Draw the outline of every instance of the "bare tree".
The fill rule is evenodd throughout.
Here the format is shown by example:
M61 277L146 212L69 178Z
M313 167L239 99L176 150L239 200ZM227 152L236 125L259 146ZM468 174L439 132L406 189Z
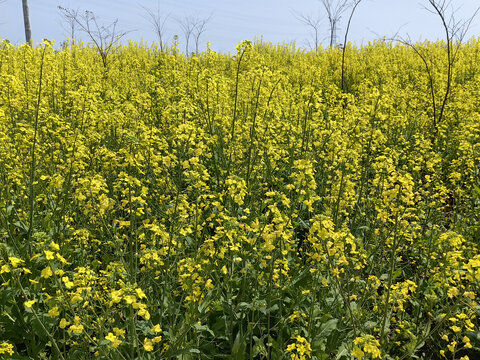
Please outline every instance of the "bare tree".
M332 47L336 44L336 33L338 29L338 25L344 12L348 9L348 0L321 0L322 3L326 11L329 24L329 46Z
M178 20L183 33L185 38L186 43L185 47L185 51L187 58L189 55L189 42L196 25L196 19L191 17L185 17L184 19Z
M22 0L23 11L24 21L25 34L26 42L27 43L31 45L31 31L30 22L29 11L28 0Z
M200 39L202 35L206 30L208 23L212 17L211 14L208 18L203 18L191 17L191 16L178 20L179 23L185 38L186 43L185 48L186 55L189 56L189 43L191 38L193 37L195 44L195 52L198 56L199 50Z
M455 17L457 10L453 8L451 1L443 0L427 0L431 8L425 8L425 9L438 16L445 32L445 36L447 51L447 82L445 86L445 91L441 102L439 111L437 116L434 111L434 136L438 131L438 125L443 119L445 109L449 96L451 90L454 64L455 64L458 51L473 20L479 12L480 8L477 8L471 16L465 20L457 20ZM434 108L435 110L435 99L434 101Z
M154 11L148 8L142 6L145 11L145 17L151 25L157 37L159 43L160 49L163 52L166 41L165 36L165 26L166 22L170 15L171 14L164 15L161 13L159 4L157 4L157 9Z
M311 34L313 39L313 43L310 47L315 48L315 52L318 53L318 51L320 44L320 36L321 20L320 16L314 16L311 14L306 15L297 13L295 13L296 18L305 25L311 29Z
M75 42L76 34L76 27L77 23L76 19L79 18L80 14L79 9L74 10L70 9L69 11L65 11L63 8L59 7L61 11L61 15L63 19L63 21L62 26L67 34L67 37L71 40L72 44Z
M86 10L83 15L76 14L74 10L65 8L60 6L58 7L65 15L65 17L70 17L78 25L80 30L87 34L101 57L104 68L108 68L108 64L109 56L120 41L128 32L124 31L119 31L117 28L118 19L114 20L111 24L105 25L98 22L97 18L93 12Z
M209 17L201 19L195 19L195 25L192 34L194 36L195 42L195 52L198 57L199 51L199 46L200 38L205 31L206 31L206 27L212 16L211 14Z
M409 47L417 54L424 64L427 77L433 113L432 136L431 140L434 141L438 132L438 125L443 121L446 105L451 93L453 78L453 72L459 49L474 19L480 11L480 7L476 8L470 17L464 20L457 20L456 17L457 10L452 7L451 1L441 0L426 0L429 4L424 9L439 17L445 34L446 46L446 56L447 64L445 70L447 77L443 92L439 101L438 96L439 91L435 79L436 65L434 60L427 51L415 44L409 37L403 38L399 36L395 36L389 39Z

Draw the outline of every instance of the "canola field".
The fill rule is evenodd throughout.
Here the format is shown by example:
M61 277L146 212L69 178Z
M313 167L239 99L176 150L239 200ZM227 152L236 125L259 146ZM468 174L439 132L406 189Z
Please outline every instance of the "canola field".
M446 43L422 43L411 46L380 41L361 47L347 46L342 84L342 49L333 48L310 53L288 46L242 42L233 54L222 54L209 50L188 58L173 45L165 51L133 43L114 50L104 64L94 48L80 44L56 50L46 42L32 47L0 43L0 359L379 359L480 359L479 303L480 285L480 41L474 40L454 47L456 58L449 76Z

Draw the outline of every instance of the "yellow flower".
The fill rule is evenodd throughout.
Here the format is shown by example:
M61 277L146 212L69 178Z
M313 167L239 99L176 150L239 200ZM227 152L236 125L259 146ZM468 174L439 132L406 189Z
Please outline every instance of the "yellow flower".
M54 252L48 250L44 250L45 256L47 260L53 260L54 258Z
M104 338L109 341L110 341L113 348L116 348L123 342L116 337L112 332L109 332L107 336Z
M452 341L452 343L448 345L447 346L448 350L453 353L455 350L456 345L457 345L456 341Z
M10 356L14 354L13 345L6 342L2 342L1 344L0 342L0 354L4 354L8 353Z
M146 338L145 337L143 345L144 349L144 350L148 352L153 351L153 342L150 340Z
M55 254L57 258L62 264L66 265L70 264L65 258L58 253Z
M137 288L135 291L137 295L138 298L141 299L146 298L146 296L142 289L141 288Z
M75 334L80 334L82 333L84 328L83 325L79 324L75 324L70 326L69 331Z
M156 344L160 342L161 342L162 338L162 336L157 336L153 338L152 341L155 345Z
M138 311L138 315L143 317L145 320L149 320L150 318L150 312L149 314L148 310L144 309L141 309Z
M13 268L15 268L19 265L24 262L24 260L14 257L8 257L9 260Z
M359 348L358 347L354 347L351 353L351 355L359 359L359 360L363 359L364 355L365 355L363 351Z
M135 302L136 301L136 297L133 295L126 295L124 298L126 303L129 304L131 304Z
M51 266L48 266L41 271L41 276L46 279L47 279L53 275L53 272L51 268L49 267Z
M447 293L448 297L451 298L452 298L458 294L458 289L455 287L450 287Z
M125 338L125 335L126 331L122 329L116 328L117 327L113 328L113 330L115 334L115 335L120 337Z
M31 308L36 301L37 300L29 300L31 301L27 301L23 304L28 308Z
M296 346L296 344L294 343L290 344L287 346L287 351L290 351L291 352L295 350Z
M64 282L65 286L67 289L71 289L74 285L75 284L71 281L70 280L68 276L64 276L63 278L62 276L62 281Z
M211 279L208 279L205 284L205 288L208 290L210 290L214 288L214 284L213 286L212 281Z
M70 323L64 318L63 317L60 321L59 326L61 329L65 329L67 325L68 326Z
M371 355L373 359L382 357L381 356L380 345L379 341L372 336L372 335L367 334L360 337L355 338L353 342L354 342L354 345L359 345L363 344L363 352L371 354ZM358 354L360 354L359 351Z
M296 341L296 342L288 345L286 350L292 353L291 356L292 359L306 359L306 357L310 358L312 349L310 343L303 337L298 335L293 337Z
M119 303L122 299L122 295L123 291L121 290L115 290L111 292L111 299L113 303Z
M75 293L71 298L72 305L73 304L75 304L83 300L83 298L79 295Z
M377 343L369 342L364 345L363 349L365 352L366 353L370 353L374 359L379 358L381 357L381 353L378 347L380 345Z
M455 333L461 332L461 328L455 325L454 325L450 327Z
M465 336L462 338L462 342L463 341L465 345L463 346L466 348L472 348L472 345L471 345L469 337Z
M162 331L162 330L159 324L155 325L154 327L152 327L150 331L154 333L158 333Z
M59 269L55 271L55 275L60 276L58 277L62 277L63 276L65 272L61 269Z
M55 317L59 316L60 312L59 313L59 308L56 306L54 307L53 308L49 310L49 313L48 311L50 317Z

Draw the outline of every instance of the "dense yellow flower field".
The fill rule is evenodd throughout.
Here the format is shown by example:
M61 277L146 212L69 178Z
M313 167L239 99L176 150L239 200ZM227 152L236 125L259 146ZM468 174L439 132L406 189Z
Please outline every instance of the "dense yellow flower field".
M473 40L458 47L450 93L440 115L447 80L445 43L416 43L431 69L431 79L420 56L409 46L385 42L346 48L344 87L340 86L342 49L325 49L316 54L287 46L242 42L234 55L207 51L187 59L174 44L166 51L131 43L109 55L107 68L93 48L79 44L57 51L48 44L15 47L5 42L0 44L0 324L0 358L27 359L392 359L478 359L480 355L479 306L476 301L480 293L480 42Z

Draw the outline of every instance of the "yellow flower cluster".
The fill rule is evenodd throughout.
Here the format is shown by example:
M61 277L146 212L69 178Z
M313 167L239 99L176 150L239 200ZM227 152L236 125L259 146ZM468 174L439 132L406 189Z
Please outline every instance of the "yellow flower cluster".
M370 355L374 359L381 358L380 344L378 340L371 335L367 334L360 337L355 338L353 342L354 343L354 347L352 351L353 356L360 360L364 358L366 355Z
M294 343L288 345L286 350L291 353L290 355L291 359L296 360L303 360L311 358L311 353L312 349L310 343L303 337L299 335L293 337L293 339L296 339Z
M0 354L7 354L12 355L14 354L14 350L13 345L7 342L3 342L1 343L0 344Z

